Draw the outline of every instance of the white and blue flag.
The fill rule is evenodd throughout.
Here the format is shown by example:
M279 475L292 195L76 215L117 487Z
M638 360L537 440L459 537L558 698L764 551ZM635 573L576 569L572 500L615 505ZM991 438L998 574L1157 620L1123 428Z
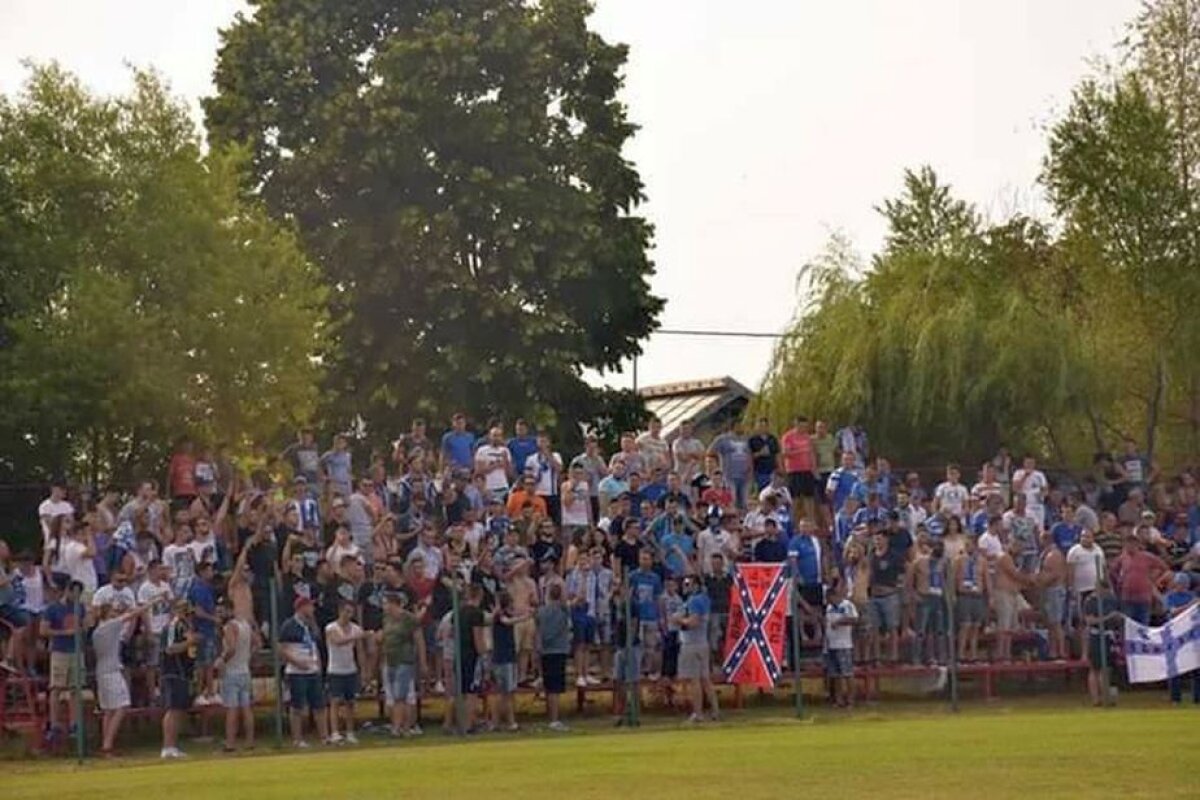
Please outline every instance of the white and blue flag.
M1176 616L1160 627L1144 626L1126 617L1125 624L1124 650L1127 666L1128 678L1131 683L1155 682L1181 676L1200 668L1200 604L1193 604L1191 608Z

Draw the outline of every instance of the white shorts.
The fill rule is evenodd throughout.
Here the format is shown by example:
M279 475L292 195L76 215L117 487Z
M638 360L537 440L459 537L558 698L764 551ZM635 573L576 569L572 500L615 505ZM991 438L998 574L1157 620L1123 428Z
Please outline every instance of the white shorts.
M105 711L111 711L129 707L131 703L129 690L127 682L123 674L119 672L98 674L96 678L97 686L97 699L100 708Z

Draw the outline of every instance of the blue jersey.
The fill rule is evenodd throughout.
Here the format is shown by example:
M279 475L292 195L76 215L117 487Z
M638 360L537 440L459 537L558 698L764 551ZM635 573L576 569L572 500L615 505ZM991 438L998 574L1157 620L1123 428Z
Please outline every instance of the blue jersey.
M507 446L514 464L518 470L524 471L528 458L537 452L537 441L535 437L527 435L526 436L514 437L508 441Z
M450 430L443 435L441 443L441 451L453 467L464 469L470 469L473 465L473 447L475 440L474 435L466 431L458 431Z
M680 631L680 645L700 645L707 646L708 642L707 636L708 620L711 613L711 600L705 591L696 591L688 597L685 607L685 616L699 618L693 621L693 625Z
M1082 532L1081 527L1064 521L1056 523L1051 529L1051 535L1056 546L1065 554L1072 546L1078 542Z
M821 554L819 542L813 537L809 535L796 535L790 541L787 549L789 561L792 566L794 576L802 586L821 586Z
M830 475L827 485L835 511L840 510L849 496L854 492L859 483L859 478L854 470L840 467Z

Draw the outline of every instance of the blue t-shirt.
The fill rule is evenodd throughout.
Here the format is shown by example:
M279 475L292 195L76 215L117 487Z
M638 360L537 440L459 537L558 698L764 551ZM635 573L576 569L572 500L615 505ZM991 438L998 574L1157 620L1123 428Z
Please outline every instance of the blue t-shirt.
M215 613L215 593L213 587L201 580L197 579L193 581L188 591L188 601L198 608L209 614ZM215 629L213 621L196 616L193 623L196 633L206 638L212 638Z
M441 445L442 453L448 458L451 465L458 468L470 469L473 464L473 447L475 439L474 435L467 431L456 431L452 430L445 433L442 438Z
M536 437L529 435L519 437L514 437L508 441L507 446L518 471L524 471L528 458L537 452L537 442Z
M787 549L789 560L793 566L795 576L803 586L819 586L821 582L820 555L819 546L812 536L806 535L796 535L790 541Z
M689 596L685 605L685 615L691 617L700 617L699 621L689 627L680 628L680 645L707 645L707 635L708 621L711 611L711 601L706 592L698 591Z
M719 436L714 440L711 446L713 452L719 456L722 469L726 478L735 481L743 480L750 474L752 462L751 450L747 439L727 433Z
M1065 554L1072 546L1078 542L1082 532L1082 527L1064 521L1056 524L1051 528L1051 535L1056 546Z
M86 610L80 603L75 605L74 613L69 605L60 601L48 606L44 613L51 631L60 631L76 624L85 618ZM51 651L61 653L75 653L75 634L51 635Z
M832 501L835 511L842 508L846 500L855 490L859 482L859 477L853 470L839 467L831 474L828 484L832 486Z
M687 568L683 558L673 548L677 547L689 560L694 553L695 547L694 541L691 536L686 533L676 533L672 529L661 534L659 542L663 552L663 560L670 575L682 576Z
M352 473L352 457L350 451L331 451L326 453L323 459L324 467L329 480L343 488L347 488L351 485Z
M659 616L658 599L663 592L663 582L659 575L651 571L644 571L639 568L630 574L629 583L633 592L633 597L638 610L638 616L642 621L651 622L658 622Z
M642 487L640 490L639 506L641 500L648 500L653 503L657 508L661 499L667 492L667 488L665 484L651 483Z

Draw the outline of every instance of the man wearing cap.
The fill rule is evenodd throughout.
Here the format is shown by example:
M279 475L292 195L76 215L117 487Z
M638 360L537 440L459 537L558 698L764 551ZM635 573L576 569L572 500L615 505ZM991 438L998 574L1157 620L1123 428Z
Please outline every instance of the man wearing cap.
M191 706L190 688L198 638L192 628L190 604L184 599L177 599L173 605L171 618L162 631L160 643L161 659L161 684L162 698L165 708L162 720L163 745L161 755L163 759L183 758L185 754L177 747L179 729L185 713Z
M296 597L293 604L294 614L281 625L278 637L281 655L285 662L285 674L290 696L290 725L294 745L298 748L309 748L304 738L304 721L306 713L311 711L315 721L318 734L322 741L328 741L324 694L320 674L321 664L317 641L316 625L313 601L305 597Z

